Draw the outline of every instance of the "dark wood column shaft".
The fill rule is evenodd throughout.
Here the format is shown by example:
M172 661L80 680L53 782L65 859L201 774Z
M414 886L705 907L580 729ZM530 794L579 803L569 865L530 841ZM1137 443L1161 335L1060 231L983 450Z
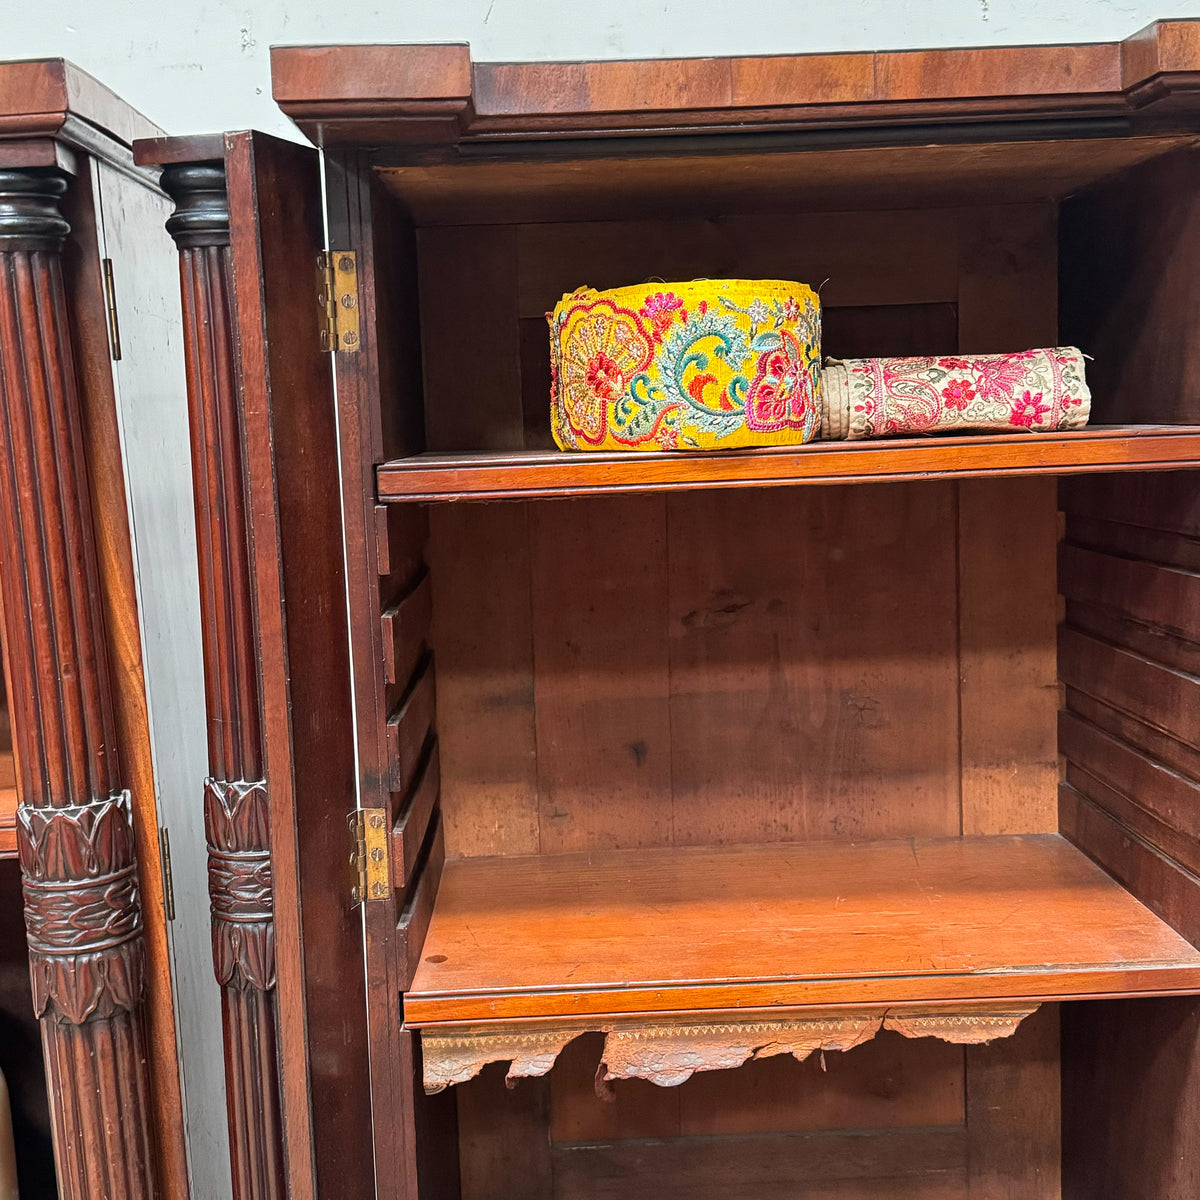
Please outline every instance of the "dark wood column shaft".
M89 490L81 432L81 407L61 269L61 250L69 229L58 208L68 180L58 171L0 170L0 574L6 671L20 794L18 829L35 1008L42 1024L61 1195L71 1200L131 1200L154 1195L148 1068L141 1004L145 985L145 959L129 798L121 789Z
M280 1200L285 1195L277 1040L277 1011L269 804L263 769L260 693L243 469L244 442L236 374L228 203L222 163L168 166L161 181L177 206L166 226L179 246L204 648L210 774L204 795L216 977L223 990L226 1074L234 1185L236 1200Z

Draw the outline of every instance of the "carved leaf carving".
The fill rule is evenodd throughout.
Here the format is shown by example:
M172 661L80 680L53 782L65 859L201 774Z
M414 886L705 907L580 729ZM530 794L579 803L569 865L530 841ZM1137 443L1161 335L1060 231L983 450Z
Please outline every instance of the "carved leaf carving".
M241 781L228 782L209 778L205 784L205 822L209 853L209 887L212 910L213 959L216 978L222 986L251 986L265 991L275 987L276 973L272 872L270 858L269 801L265 783Z
M19 853L23 876L34 1007L39 1018L52 1010L55 1018L78 1024L93 1018L108 1018L118 1011L132 1011L142 999L145 983L145 954L134 855L134 840L128 792L90 805L53 808L19 807L17 820Z

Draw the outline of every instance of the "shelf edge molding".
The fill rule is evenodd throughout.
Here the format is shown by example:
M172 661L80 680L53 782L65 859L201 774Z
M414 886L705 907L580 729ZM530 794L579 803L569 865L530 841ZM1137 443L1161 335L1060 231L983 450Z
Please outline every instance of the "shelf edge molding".
M1068 433L915 438L842 444L827 442L769 451L742 451L719 454L516 452L489 454L422 454L385 463L377 468L378 496L383 503L544 498L673 490L901 481L923 479L1185 469L1200 467L1200 427L1091 427Z
M230 1151L235 1200L281 1200L286 1194L281 1108L270 810L261 722L261 700L252 593L250 536L244 488L244 433L237 376L229 202L223 161L171 164L163 171L162 186L176 204L166 226L179 250L202 627L210 777L204 782L203 795L215 976L221 988Z
M587 1032L606 1034L596 1080L598 1092L607 1093L615 1080L642 1079L663 1087L680 1086L696 1072L737 1068L749 1061L787 1054L802 1062L814 1053L848 1051L887 1030L911 1038L935 1038L957 1045L981 1045L1013 1035L1021 1022L1041 1005L1036 1003L995 1008L884 1008L848 1012L808 1013L748 1021L731 1019L717 1023L595 1024L534 1029L519 1024L464 1032L423 1031L422 1056L425 1092L432 1095L475 1077L489 1062L509 1062L506 1083L548 1073L566 1044Z

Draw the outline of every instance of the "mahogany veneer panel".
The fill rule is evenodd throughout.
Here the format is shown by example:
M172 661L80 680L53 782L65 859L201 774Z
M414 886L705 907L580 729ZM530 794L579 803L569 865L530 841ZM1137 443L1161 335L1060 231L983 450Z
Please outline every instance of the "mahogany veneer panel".
M1032 115L1129 115L1187 88L1199 52L1191 21L1160 21L1122 42L865 53L561 63L472 63L468 46L406 45L277 47L272 50L273 93L281 108L318 142L424 143L578 130L678 130L717 125L807 124L818 128L862 123L873 134L879 124L970 115L1003 120Z
M1200 953L1058 835L646 850L452 861L447 863L417 973L403 1003L409 1026L658 1013L679 1014L783 1006L911 1004L1200 991Z
M667 156L637 152L636 145L578 158L489 159L379 167L377 175L421 226L566 220L628 219L630 214L676 216L689 212L712 214L772 210L857 210L940 207L969 202L1018 203L1063 198L1106 176L1196 142L1190 135L877 147L866 149L781 149L755 154L719 149L714 153Z
M1037 474L1067 474L1090 471L1178 469L1200 465L1200 426L1093 426L1077 431L1036 434L894 439L853 443L821 442L799 447L706 454L623 452L570 453L535 451L488 453L420 454L382 464L377 470L378 496L383 502L515 498L723 487Z

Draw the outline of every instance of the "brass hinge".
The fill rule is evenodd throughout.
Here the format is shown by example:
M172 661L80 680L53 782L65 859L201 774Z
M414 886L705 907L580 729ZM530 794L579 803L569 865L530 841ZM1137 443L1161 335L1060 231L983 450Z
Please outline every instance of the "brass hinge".
M390 889L390 866L388 858L388 845L386 811L381 808L355 810L348 819L353 839L351 862L355 876L351 891L353 903L358 904L366 900L376 901L386 899Z
M122 358L115 290L113 263L111 258L103 258L102 263L103 279L110 343L111 360L118 361Z
M355 351L359 348L360 336L356 257L353 251L321 251L318 255L318 302L321 312L320 338L322 352Z
M169 831L167 827L161 827L159 831L161 870L164 899L165 916L168 921L175 921L175 902L173 886L173 878Z

